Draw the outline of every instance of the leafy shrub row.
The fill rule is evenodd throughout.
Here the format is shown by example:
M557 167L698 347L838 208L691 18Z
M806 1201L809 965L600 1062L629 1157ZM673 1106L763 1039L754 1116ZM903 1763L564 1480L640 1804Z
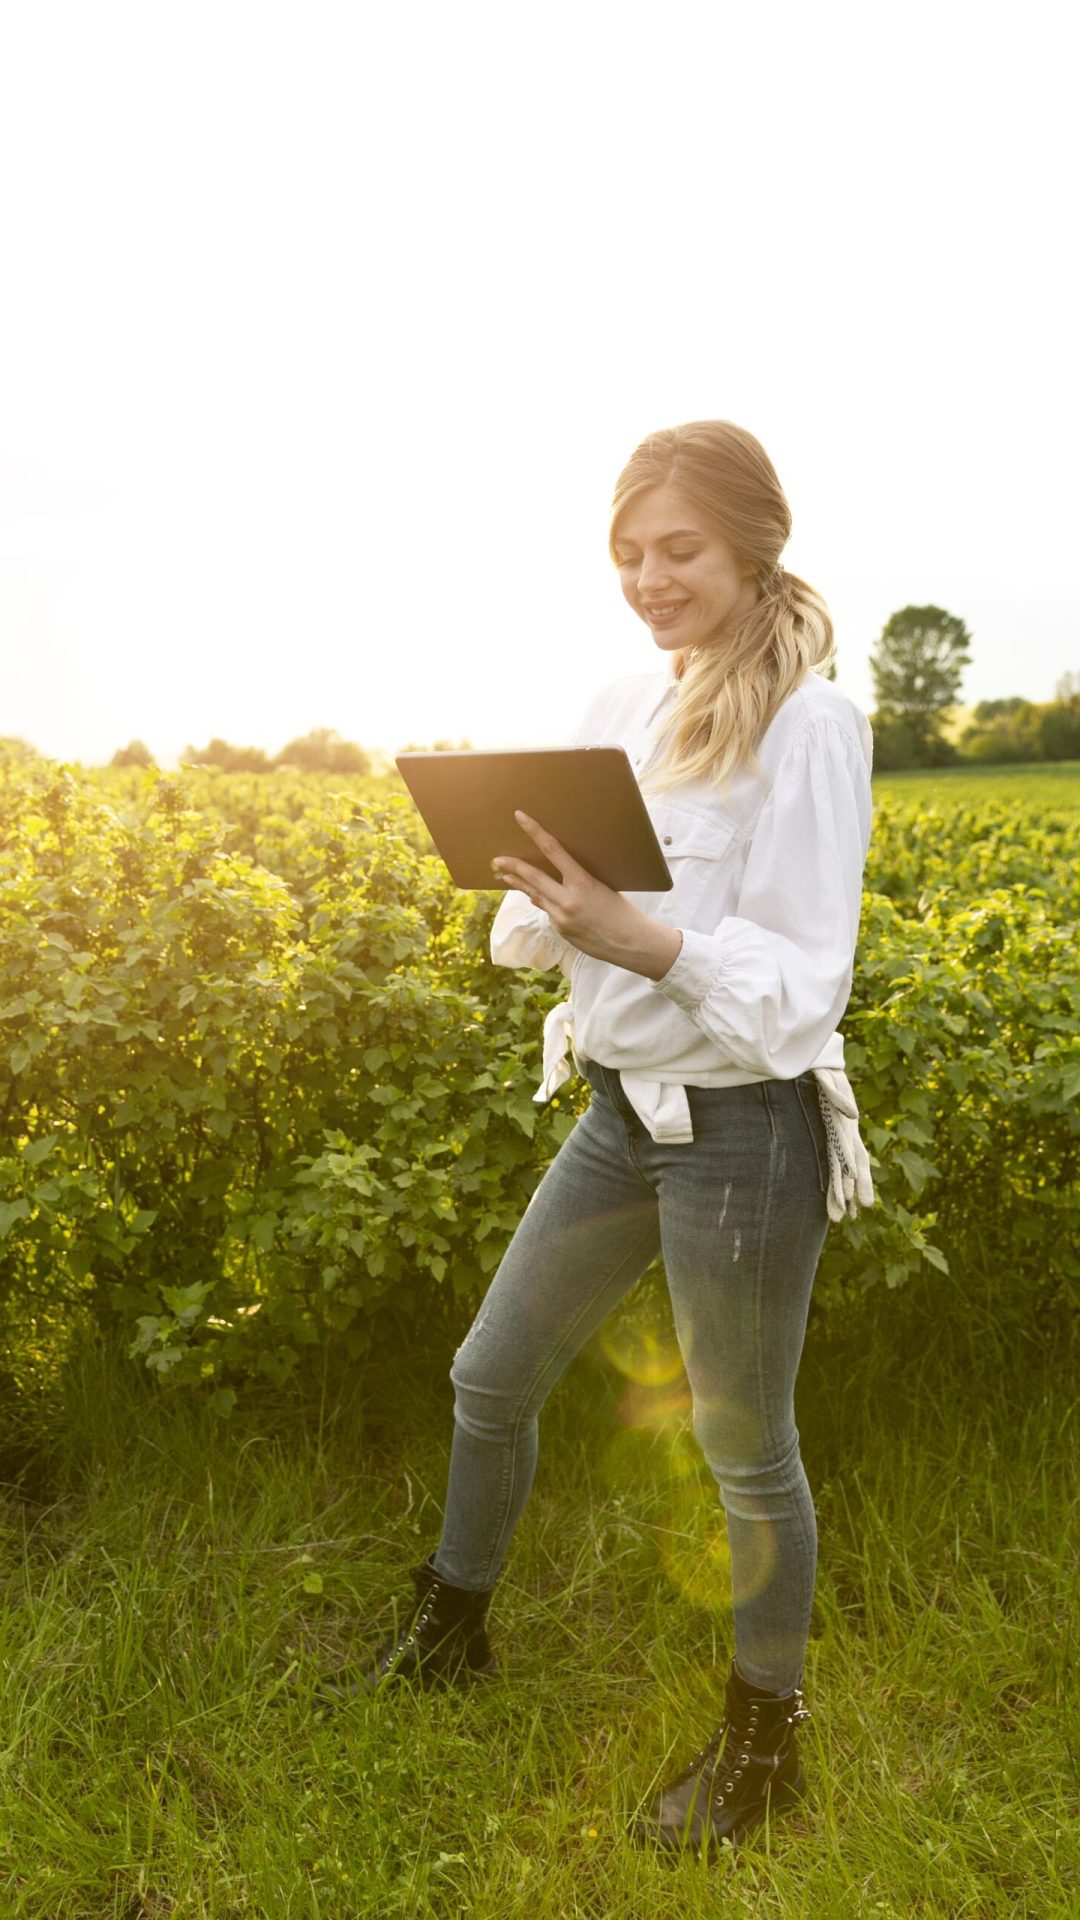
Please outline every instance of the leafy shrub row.
M382 1314L417 1332L479 1301L538 1179L588 1098L577 1081L547 1108L535 1104L543 1014L565 991L562 977L492 968L487 939L498 893L460 894L428 851L410 801L390 789L288 786L295 805L272 814L279 873L228 846L234 827L216 810L190 804L199 776L144 773L124 806L104 802L92 778L52 765L0 761L0 1306L12 1331L82 1310L130 1330L130 1352L163 1379L203 1391L223 1414L253 1372L281 1382L326 1342L361 1357ZM843 1028L879 1205L830 1230L815 1292L818 1311L836 1315L876 1286L898 1287L922 1269L990 1272L1037 1304L1076 1298L1077 984L1073 961L1076 829L1069 819L1009 821L995 805L954 816L880 805L873 858L896 894L867 888L854 990Z

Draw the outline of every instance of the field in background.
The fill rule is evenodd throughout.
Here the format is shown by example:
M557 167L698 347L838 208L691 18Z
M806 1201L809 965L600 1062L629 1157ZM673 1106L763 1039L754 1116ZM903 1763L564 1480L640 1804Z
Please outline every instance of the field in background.
M1080 761L1050 763L1035 762L995 769L972 765L927 770L915 769L875 774L872 781L874 794L893 792L902 797L936 802L961 801L972 806L988 800L1007 805L1015 801L1054 806L1080 807Z

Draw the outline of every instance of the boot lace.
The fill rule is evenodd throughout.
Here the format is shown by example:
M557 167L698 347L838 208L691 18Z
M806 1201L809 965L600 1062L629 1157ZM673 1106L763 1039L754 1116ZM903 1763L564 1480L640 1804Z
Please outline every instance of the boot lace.
M714 1786L712 1797L716 1805L722 1805L726 1794L734 1793L746 1767L750 1764L751 1752L758 1729L759 1707L757 1701L751 1701L747 1709L745 1720L733 1720L726 1723L729 1733L729 1740L724 1752L725 1767L717 1766L713 1779L721 1782L718 1787ZM778 1730L795 1726L810 1719L811 1713L803 1704L803 1692L797 1688L793 1690L793 1708L779 1724ZM775 1750L776 1757L789 1736L784 1730Z
M695 1775L705 1770L707 1766L717 1761L727 1724L723 1722L710 1739L690 1760L683 1770L669 1783L671 1787L678 1787L684 1784Z
M438 1590L434 1585L423 1600L421 1610L414 1618L407 1634L401 1636L396 1644L385 1653L380 1663L382 1670L388 1671L410 1646L415 1644L417 1634L428 1621L432 1605Z

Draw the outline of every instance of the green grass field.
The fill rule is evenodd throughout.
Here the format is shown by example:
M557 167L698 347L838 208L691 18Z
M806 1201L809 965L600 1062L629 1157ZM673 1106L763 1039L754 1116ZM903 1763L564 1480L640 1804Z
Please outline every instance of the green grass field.
M975 765L926 770L917 769L872 774L873 792L926 803L936 801L974 805L991 800L1007 805L1017 803L1080 807L1080 761L1048 763L1032 762L1000 769Z
M0 1612L4 1681L0 1912L36 1920L433 1915L493 1920L664 1915L1075 1916L1080 1898L1074 1677L1078 1579L1075 1327L1003 1326L989 1314L975 1277L890 1297L842 1342L811 1323L797 1397L803 1451L818 1507L821 1561L806 1673L808 1801L723 1863L651 1860L624 1835L633 1806L712 1731L732 1637L721 1515L678 1394L634 1380L633 1354L672 1348L662 1283L651 1275L577 1361L544 1409L539 1473L494 1600L491 1627L505 1678L480 1695L392 1693L336 1711L312 1708L315 1674L359 1654L392 1625L408 1572L437 1540L451 1428L450 1351L384 1357L360 1376L242 1407L228 1426L162 1397L96 1339L75 1342L47 1452L4 1489Z

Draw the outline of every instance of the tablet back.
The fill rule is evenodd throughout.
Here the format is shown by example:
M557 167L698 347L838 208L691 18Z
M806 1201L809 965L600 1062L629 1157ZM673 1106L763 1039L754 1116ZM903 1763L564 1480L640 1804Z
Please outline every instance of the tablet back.
M520 858L556 879L560 875L513 816L517 807L549 832L586 871L616 891L668 891L673 883L625 749L612 746L562 747L492 751L456 750L399 753L395 762L457 887L488 890L500 885L490 866L495 855Z

